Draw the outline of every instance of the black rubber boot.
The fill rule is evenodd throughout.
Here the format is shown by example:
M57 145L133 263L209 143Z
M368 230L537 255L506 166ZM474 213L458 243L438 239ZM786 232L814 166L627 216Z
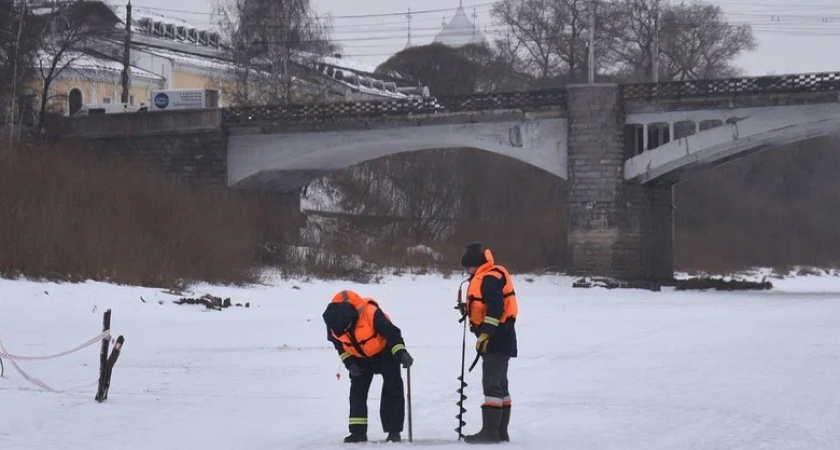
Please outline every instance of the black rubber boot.
M352 443L365 442L367 441L367 437L366 433L360 432L354 432L344 438L344 443Z
M401 437L400 432L389 432L387 438L386 437L386 442L401 442Z
M463 441L471 444L492 443L500 443L499 431L502 417L502 408L482 405L482 429L477 434L466 436Z
M510 419L511 405L506 405L502 407L501 423L500 421L499 432L500 440L503 442L509 442L510 440L508 433L508 427Z

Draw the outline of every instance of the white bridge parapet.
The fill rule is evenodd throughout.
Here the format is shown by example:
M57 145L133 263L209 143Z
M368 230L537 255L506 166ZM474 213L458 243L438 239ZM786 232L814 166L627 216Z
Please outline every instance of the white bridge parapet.
M717 120L723 121L724 125L671 141L654 149L645 151L625 161L624 179L647 183L665 177L673 181L686 177L695 170L725 162L740 154L783 145L822 136L840 133L840 102L827 104L778 106L718 110L702 110L631 114L627 116L627 123L641 123L692 121Z

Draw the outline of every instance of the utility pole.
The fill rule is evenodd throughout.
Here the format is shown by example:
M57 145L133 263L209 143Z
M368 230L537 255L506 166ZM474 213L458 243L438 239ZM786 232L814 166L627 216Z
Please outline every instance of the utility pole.
M26 7L26 0L21 0L18 28L16 35L12 62L13 66L12 87L9 108L9 114L7 119L9 123L9 143L10 149L14 144L14 139L16 132L15 122L17 106L17 84L19 52L20 43L25 15Z
M406 48L408 48L412 47L411 38L411 21L413 17L411 13L411 9L409 6L406 16L408 24L408 30L407 43Z
M595 0L590 0L589 5L589 19L588 42L588 83L593 85L594 81L595 66L594 57L594 46L595 24Z
M478 33L478 24L477 20L478 20L477 8L474 7L472 16L473 20L473 43L475 43L477 39Z
M651 60L652 82L659 82L659 62L660 40L660 23L659 2L657 1L654 6L653 16L654 22L654 36L651 45Z
M129 0L126 9L126 27L123 60L123 67L121 77L122 85L121 102L126 105L129 101L130 73L130 46L132 29L131 18L132 6L130 0Z

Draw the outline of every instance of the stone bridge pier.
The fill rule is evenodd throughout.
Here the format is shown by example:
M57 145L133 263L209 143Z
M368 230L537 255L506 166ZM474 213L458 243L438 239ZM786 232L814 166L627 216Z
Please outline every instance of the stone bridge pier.
M597 274L622 279L669 279L673 277L673 202L671 185L649 186L626 181L624 177L624 168L626 158L624 132L625 115L618 86L610 84L569 85L568 92L568 219L569 273L577 275Z

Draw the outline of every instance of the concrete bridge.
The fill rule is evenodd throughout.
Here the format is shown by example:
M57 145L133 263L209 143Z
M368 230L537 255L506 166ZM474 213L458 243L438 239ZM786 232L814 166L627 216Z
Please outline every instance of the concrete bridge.
M359 102L341 105L325 104L287 110L272 108L233 108L223 111L223 123L228 132L228 183L239 187L252 188L290 189L302 186L323 174L384 156L417 150L451 148L477 148L510 157L534 165L563 178L567 177L565 150L567 140L565 110L559 107L566 99L565 89L548 92L535 92L460 96L385 102Z
M568 181L570 270L574 274L594 274L629 279L657 279L673 277L673 224L672 185L696 173L759 150L840 132L840 74L830 73L645 84L611 85L575 85L542 91L390 101L208 110L73 118L53 128L58 135L83 137L92 147L129 154L145 154L171 171L239 188L279 191L291 191L324 174L375 158L413 150L470 147L497 153L531 164Z

